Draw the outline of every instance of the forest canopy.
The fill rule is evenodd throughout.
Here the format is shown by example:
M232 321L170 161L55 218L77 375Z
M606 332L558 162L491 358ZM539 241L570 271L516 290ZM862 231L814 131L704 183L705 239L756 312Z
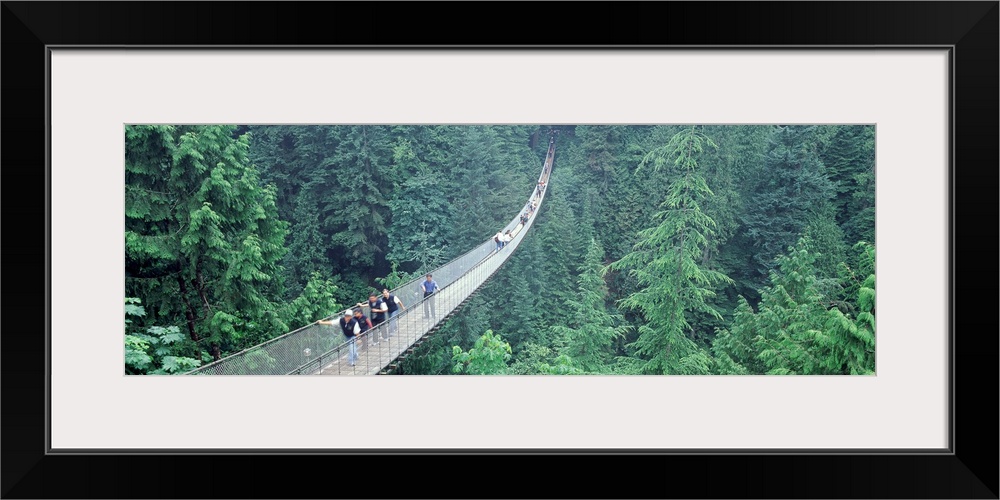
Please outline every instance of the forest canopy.
M180 374L327 317L368 297L370 292L428 272L489 239L520 210L535 183L552 133L556 134L556 155L546 198L527 237L490 282L403 362L407 374L873 374L875 365L875 126L693 125L563 125L445 126L342 125L214 126L136 125L125 128L125 371L130 374Z

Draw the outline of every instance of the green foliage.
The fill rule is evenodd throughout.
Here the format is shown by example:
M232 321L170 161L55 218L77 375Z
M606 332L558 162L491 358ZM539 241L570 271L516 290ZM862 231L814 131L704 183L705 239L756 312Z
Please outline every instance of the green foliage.
M847 242L874 241L875 175L875 127L870 125L864 126L852 126L838 125L820 127L819 154L827 170L827 175L834 187L835 195L832 201L837 223L843 228Z
M141 301L139 298L127 297L125 299L125 309L126 318L125 320L126 326L132 322L127 316L145 316L145 308L141 305Z
M815 256L815 267L818 277L832 279L836 278L840 263L844 262L846 257L846 246L844 242L844 234L841 228L835 222L833 215L832 205L828 205L822 212L818 210L811 216L803 234L810 242L810 253Z
M873 277L875 272L874 265L875 261L874 246L864 241L856 243L853 247L854 253L849 260L839 265L839 274L843 292L843 296L849 298L857 297L860 291L868 277ZM849 312L855 310L849 302L847 304Z
M444 375L453 374L452 350L450 344L450 334L443 331L450 329L451 322L446 322L442 328L437 334L428 337L421 345L416 348L414 353L402 360L403 372L409 374L423 374Z
M186 345L186 337L177 326L162 327L158 326L150 326L143 332L129 330L134 330L130 316L135 317L145 316L145 310L139 298L127 297L125 301L125 322L126 330L124 342L125 348L125 374L177 374L189 371L201 365L201 360L176 354L190 350L191 345Z
M125 357L126 373L145 373L147 369L153 365L153 358L146 352L151 348L150 344L146 339L133 335L126 334L125 339Z
M272 367L276 364L276 360L265 351L262 349L254 349L246 353L244 360L248 372L253 372L258 371L268 373Z
M505 136L511 131L506 127L467 126L460 129L455 138L454 153L451 158L453 187L451 194L454 199L461 200L460 209L454 210L448 222L451 234L450 244L457 245L457 249L467 249L486 240L516 214L533 188L532 178L536 175L541 164L526 148L514 152Z
M551 365L544 363L539 366L539 371L544 374L553 375L577 375L586 373L586 371L574 365L572 358L564 354L562 354L556 358L553 365Z
M533 187L552 127L559 130L555 168L546 199L529 235L502 269L406 361L405 373L452 373L455 345L472 353L484 330L501 331L511 350L505 374L572 373L870 373L874 368L874 248L862 242L874 241L875 136L873 126L486 126L280 126L131 126L126 128L126 296L143 298L126 304L126 367L129 373L173 373L253 345L363 300L375 288L392 288L457 256L489 238L518 211ZM791 248L804 235L807 258ZM252 362L259 365L274 362L261 353Z
M125 132L126 221L126 294L142 298L155 313L143 319L150 324L184 319L190 339L218 359L224 350L243 348L288 328L275 313L277 299L283 294L283 273L280 262L286 251L284 240L287 225L277 217L274 186L261 186L257 171L248 160L250 137L246 134L234 138L235 126L151 126L127 126Z
M388 200L384 189L389 181L383 177L388 173L390 161L389 136L386 127L362 125L329 127L327 137L328 155L320 162L318 175L320 184L324 188L320 197L325 203L319 204L320 219L327 234L331 248L345 265L356 266L372 266L375 262L375 256L387 250L387 229L389 218Z
M842 366L846 366L846 371L851 374L874 374L875 362L875 278L874 270L875 258L874 246L861 241L853 247L858 252L859 270L864 279L858 286L854 294L855 302L848 307L854 311L853 316L836 309L831 310L831 317L827 325L834 342L841 347L836 353ZM849 281L853 284L857 275L849 273Z
M757 335L753 309L744 297L740 296L738 304L734 312L732 324L729 328L720 330L713 341L712 348L712 353L715 360L715 372L719 374L761 374L765 372L765 365L758 358Z
M759 314L754 317L756 329L759 333L757 339L760 352L758 356L764 363L770 374L824 374L837 373L839 369L825 354L831 345L830 340L824 329L827 318L827 310L815 274L815 255L808 251L809 240L803 237L794 248L790 248L788 254L779 256L776 272L772 273L772 286L763 292Z
M596 240L592 240L580 270L577 296L566 300L564 308L572 313L567 326L556 324L551 327L564 347L560 350L561 354L573 359L576 366L585 371L592 372L600 372L615 355L615 341L624 337L630 327L620 315L614 315L608 312L606 303L608 292L602 276L602 260L605 253Z
M714 143L694 126L673 135L668 144L651 151L640 164L638 171L651 166L654 170L670 167L676 174L667 191L667 196L655 218L660 222L658 226L640 231L640 240L631 252L609 267L615 270L625 270L635 277L642 288L621 301L624 307L640 312L646 321L638 326L639 337L632 345L636 354L646 360L643 370L648 373L675 374L703 374L709 371L709 358L691 338L692 330L688 317L693 313L703 313L716 318L722 317L708 301L715 296L714 286L730 282L729 278L719 272L702 268L697 262L713 233L714 221L700 210L700 205L712 193L697 169L697 158L706 146L715 147Z
M474 347L468 351L464 351L458 346L453 346L454 373L462 373L476 375L490 375L505 374L507 370L507 362L511 357L511 346L498 335L494 335L492 330L487 330L485 334L477 340Z
M327 276L333 275L333 268L326 255L326 240L322 232L318 212L318 205L315 195L308 194L297 198L290 226L288 247L290 252L283 262L286 266L290 288L300 289L315 272Z
M517 351L513 353L513 360L509 366L507 374L516 375L533 375L542 374L541 367L559 356L554 349L550 345L528 341L520 344Z
M399 272L397 263L393 262L391 271L387 276L375 278L375 281L385 289L393 290L397 288L401 285L415 278L418 275L414 273Z
M390 261L402 263L417 272L428 270L445 263L448 231L448 221L452 216L453 205L449 201L450 195L447 190L449 186L440 171L431 170L425 163L419 160L408 141L402 141L394 149L393 162L405 171L414 171L413 175L404 181L388 204L392 212L393 223L388 229L389 249L387 257Z
M760 275L765 276L773 268L774 259L801 236L817 212L822 213L834 195L834 186L826 176L825 168L816 150L815 127L795 126L776 127L770 140L763 167L757 177L754 189L747 199L745 212L741 218L754 249L753 260Z
M720 332L713 345L717 373L818 374L870 374L874 372L874 288L863 286L859 289L858 316L854 318L833 307L829 297L824 295L815 271L816 256L809 251L812 242L804 236L787 254L778 257L777 269L771 273L771 285L761 292L760 308L756 313L743 299L735 314L731 328ZM864 284L874 286L874 274Z
M329 316L331 312L344 309L334 297L334 294L337 290L337 286L332 279L323 279L319 272L314 272L304 288L301 294L288 304L288 309L285 322L292 328L298 328Z

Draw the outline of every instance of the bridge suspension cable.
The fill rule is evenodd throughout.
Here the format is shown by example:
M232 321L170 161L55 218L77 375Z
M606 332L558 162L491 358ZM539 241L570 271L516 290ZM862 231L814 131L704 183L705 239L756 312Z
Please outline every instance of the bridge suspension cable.
M387 373L396 371L399 359L410 353L448 317L483 285L507 260L522 241L535 219L545 197L555 151L555 136L551 137L537 186L519 213L502 230L511 230L512 240L498 251L492 238L431 272L441 289L425 299L420 286L423 276L405 283L390 292L403 300L406 307L393 317L371 329L358 340L358 358L354 364L349 363L347 356L349 346L338 327L313 323L188 372L193 375L288 375L303 374L358 375ZM434 301L435 317L424 317L424 306L430 300ZM524 222L521 216L530 210L534 211ZM321 320L339 319L336 314Z

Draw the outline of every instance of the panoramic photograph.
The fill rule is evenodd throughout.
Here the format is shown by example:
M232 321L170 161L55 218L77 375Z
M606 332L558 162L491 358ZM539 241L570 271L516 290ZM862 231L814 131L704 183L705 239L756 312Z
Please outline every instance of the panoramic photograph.
M143 375L874 375L876 354L875 307L875 125L630 125L626 124L418 125L163 125L125 125L124 177L125 193L124 374Z

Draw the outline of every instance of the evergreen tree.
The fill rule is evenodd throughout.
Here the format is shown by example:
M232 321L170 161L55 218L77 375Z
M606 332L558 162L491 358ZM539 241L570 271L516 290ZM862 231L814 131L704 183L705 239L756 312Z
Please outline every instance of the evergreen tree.
M248 155L251 161L259 170L262 183L276 185L276 203L281 220L294 221L295 202L301 190L309 186L311 182L315 182L315 170L325 155L327 145L323 142L327 135L327 128L318 126L297 126L279 125L277 126L252 126L248 128L252 139Z
M815 269L817 278L828 285L828 291L825 295L834 296L839 266L845 260L847 251L844 239L844 233L835 220L833 207L830 203L812 212L803 234L808 240L810 245L809 252L815 256Z
M732 312L738 306L738 295L743 295L755 304L759 299L756 293L762 282L752 257L756 252L742 225L741 217L746 213L746 200L752 196L753 184L747 181L761 175L764 157L772 127L766 126L708 126L703 130L720 146L706 152L702 162L707 183L711 186L714 195L705 201L704 211L716 224L714 237L710 240L700 264L714 268L733 279L733 285L719 291L715 304L723 314L725 324L731 319ZM699 340L704 343L709 340L710 332L725 325L718 320L704 316L695 320L703 333Z
M516 251L483 289L482 297L489 305L485 306L489 326L495 329L504 328L506 339L519 350L520 346L529 343L539 343L550 346L549 330L544 326L553 322L552 315L561 315L558 300L552 297L552 290L546 286L544 273L536 265L546 257L541 250L541 242L537 237L540 233L523 240ZM533 227L533 232L538 229Z
M504 127L470 126L463 127L457 136L451 176L456 186L452 196L461 202L452 213L449 223L452 233L451 243L460 248L469 248L488 239L517 213L534 187L534 183L526 173L517 171L524 162L504 152L509 149L498 132ZM532 166L533 175L537 175L541 163ZM532 154L525 149L524 154Z
M610 314L607 310L606 303L608 292L602 276L602 260L605 253L596 240L592 240L580 269L578 281L578 292L576 297L566 300L564 308L572 313L566 327L561 323L551 327L555 334L562 339L564 346L560 352L572 360L575 367L587 372L602 372L615 355L615 340L623 336L628 327L620 316Z
M758 359L759 351L756 340L758 333L752 320L754 310L741 294L733 313L733 320L729 327L718 330L716 335L712 342L711 350L715 366L714 373L728 375L763 374L766 370L764 364Z
M495 375L507 373L507 363L511 357L511 346L498 335L494 335L493 330L487 330L476 342L474 347L468 351L464 351L458 346L453 346L453 352L454 372L475 375Z
M810 241L804 237L786 254L778 257L776 270L771 273L772 285L763 291L759 312L752 316L753 327L758 333L757 341L759 352L758 357L764 364L768 374L830 374L836 372L822 353L831 345L823 328L828 318L823 294L816 278L815 255L809 252Z
M274 302L283 292L281 260L285 252L284 241L286 226L277 216L274 186L261 187L257 173L247 158L249 135L233 137L234 126L128 126L125 131L126 153L126 294L143 298L153 311L152 322L185 318L187 334L200 350L208 347L214 360L220 358L224 350L237 349L256 344L278 331L288 331Z
M331 315L343 309L339 302L333 297L337 287L332 279L326 278L320 272L314 272L310 277L301 294L289 303L286 315L289 328L296 329Z
M553 365L549 365L548 363L543 363L539 365L539 372L544 374L553 375L575 375L586 374L586 371L576 366L573 361L568 355L562 354L555 359Z
M330 126L253 126L248 128L253 137L248 154L254 164L260 168L262 182L276 185L276 203L280 219L289 223L287 246L289 250L282 262L286 278L286 300L290 300L303 289L312 273L318 271L327 276L340 267L328 256L329 236L320 221L320 210L330 202L330 188L325 183L325 171L323 167L336 149L336 137Z
M797 241L817 212L822 212L833 196L834 187L826 177L824 165L815 150L814 126L782 126L775 129L769 143L762 170L753 191L747 199L745 215L741 218L755 251L753 258L759 276L767 276L768 271L773 268L774 259Z
M637 354L645 359L644 370L649 373L676 374L703 374L709 372L709 356L691 340L692 330L687 318L691 313L700 312L716 317L722 317L708 302L714 295L713 286L731 281L724 274L698 266L697 262L712 235L713 221L701 211L701 205L712 193L699 172L697 158L706 146L715 147L714 143L695 127L689 127L673 136L669 143L648 153L638 168L651 167L657 170L668 166L676 170L676 177L667 190L667 199L660 205L661 211L654 216L660 221L659 226L639 232L640 239L633 251L612 265L612 269L626 270L636 277L642 289L623 300L623 306L640 311L647 322L639 326L639 337L634 344Z
M873 241L874 225L874 172L875 150L875 127L870 125L861 126L835 125L820 127L824 136L820 141L819 155L826 168L828 176L834 187L835 195L832 201L837 222L847 235L848 241L852 243L862 240ZM867 221L868 210L873 219Z
M516 214L533 188L551 128L558 129L556 164L546 200L529 236L485 287L405 360L405 373L453 373L453 345L471 351L484 330L500 331L511 348L506 374L621 373L871 373L874 369L874 248L875 183L873 126L484 126L277 126L237 127L129 127L126 131L126 291L142 303L144 315L129 315L126 343L128 373L175 373L283 333L365 298L370 291L427 271L485 241ZM604 258L616 264L596 273Z
M288 287L291 293L300 291L315 272L328 277L334 275L334 271L325 252L326 242L321 226L318 213L318 197L310 189L303 191L294 201L295 208L291 220L288 242L289 253L283 262L286 268L289 280Z
M865 242L859 242L853 248L858 253L856 268L852 269L844 263L843 288L850 291L849 297L855 299L846 306L850 313L845 313L838 309L831 310L831 317L827 325L835 344L842 347L838 352L838 361L846 373L855 374L874 374L875 366L875 247Z
M403 264L404 268L416 272L426 272L446 262L447 255L444 250L448 245L448 222L453 208L449 202L448 189L453 187L446 184L445 178L440 172L431 169L417 157L409 141L401 141L395 146L393 154L394 165L400 166L399 172L405 172L400 178L406 177L389 202L393 223L388 229L389 249L387 257L390 261Z
M851 193L851 197L846 209L848 216L844 228L847 242L875 242L875 184L876 178L874 144L874 129L870 127L870 132L866 133L865 138L866 149L871 151L863 157L863 168L853 174L854 188Z
M576 126L574 132L579 139L579 145L567 145L564 157L569 161L560 164L571 169L580 176L580 185L588 195L581 203L593 212L595 233L611 259L617 259L629 251L635 242L635 235L650 219L655 208L662 201L656 197L665 190L665 186L660 179L643 175L635 176L632 171L654 144L649 137L655 127L620 126ZM618 278L611 276L612 283Z
M748 303L741 298L731 328L720 332L713 346L719 373L814 374L857 374L874 373L874 275L870 275L859 289L857 319L832 307L828 296L824 295L815 267L816 256L809 251L812 242L804 236L786 255L778 256L776 269L771 273L771 285L762 291L759 311L755 313Z
M323 198L326 203L320 207L322 223L330 239L330 249L336 256L334 263L337 268L347 268L361 266L369 267L376 264L375 257L387 250L387 228L389 220L388 199L384 191L391 190L390 180L384 178L389 156L389 139L383 127L363 125L333 127L330 131L336 145L333 155L323 160Z
M569 207L567 196L562 190L559 181L553 179L546 195L545 204L533 217L537 218L532 227L530 236L523 242L520 248L527 246L523 255L530 260L517 266L511 265L511 270L518 280L524 279L530 281L528 285L533 297L550 304L560 304L573 296L576 288L574 283L578 265L586 251L585 243L580 237L579 225L573 212ZM546 324L563 323L570 317L570 312L562 307L544 308L542 316ZM520 272L519 269L530 269L529 273Z

